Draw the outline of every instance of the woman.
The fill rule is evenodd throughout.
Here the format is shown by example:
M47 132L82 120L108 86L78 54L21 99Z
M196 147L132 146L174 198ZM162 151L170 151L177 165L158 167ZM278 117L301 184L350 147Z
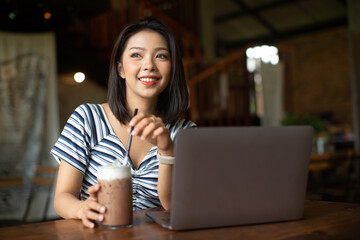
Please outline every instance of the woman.
M106 208L97 202L97 193L101 186L96 183L97 166L112 163L118 157L123 163L129 134L132 126L133 138L129 155L132 169L133 189L133 203L134 209L162 206L166 209L170 209L171 193L172 165L174 160L174 138L179 129L195 127L194 123L180 118L181 114L187 109L189 102L188 93L181 58L173 37L162 23L152 18L147 18L125 28L119 36L112 51L108 84L108 102L103 104L84 104L78 107L69 119L62 133L51 152L55 158L60 164L55 195L54 206L57 213L64 218L82 219L83 225L91 228L95 226L94 221L103 221ZM138 114L131 119L134 108L138 108Z

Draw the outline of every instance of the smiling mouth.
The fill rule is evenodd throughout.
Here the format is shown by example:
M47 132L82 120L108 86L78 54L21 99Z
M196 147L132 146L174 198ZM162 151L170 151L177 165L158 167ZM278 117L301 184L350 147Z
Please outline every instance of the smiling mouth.
M152 82L157 81L160 79L156 78L139 78L140 81L147 82Z
M158 78L148 78L144 77L146 78L139 78L139 80L140 80L142 84L147 85L152 85L157 83L160 79Z

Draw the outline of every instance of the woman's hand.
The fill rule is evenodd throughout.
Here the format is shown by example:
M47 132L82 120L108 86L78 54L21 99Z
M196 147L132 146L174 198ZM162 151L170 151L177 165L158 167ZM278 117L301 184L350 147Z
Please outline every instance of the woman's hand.
M88 189L90 195L88 199L83 202L83 206L80 210L79 214L83 224L85 227L94 228L95 226L94 221L100 221L100 222L104 220L104 215L102 214L106 212L106 208L98 202L97 198L97 194L100 189L101 185L97 184L92 186Z
M59 167L58 175L56 185L56 189L54 199L54 207L58 215L66 219L78 219L82 220L83 225L90 228L96 227L93 221L103 221L104 217L103 215L106 211L105 207L98 203L97 199L97 195L99 191L101 186L98 184L92 186L88 189L89 193L89 198L85 201L79 200L79 194L81 187L83 176L81 172L76 169L66 162L62 160Z
M132 135L141 137L142 140L146 140L150 143L157 146L160 154L166 156L173 156L174 146L172 141L170 137L170 133L163 122L161 118L153 115L148 115L143 113L139 113L133 117L129 123L130 127L134 127L133 132L132 130ZM128 130L130 133L130 128Z

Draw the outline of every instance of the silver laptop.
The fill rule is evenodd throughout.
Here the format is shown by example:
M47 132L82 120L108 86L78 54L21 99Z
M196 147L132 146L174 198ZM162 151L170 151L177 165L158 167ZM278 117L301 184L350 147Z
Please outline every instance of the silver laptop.
M171 211L150 210L147 215L162 226L172 230L183 230L266 223L273 222L295 220L302 218L303 214L309 162L312 146L313 129L309 126L286 126L282 127L232 127L202 128L182 130L177 136L175 147L176 162L173 170L172 195Z

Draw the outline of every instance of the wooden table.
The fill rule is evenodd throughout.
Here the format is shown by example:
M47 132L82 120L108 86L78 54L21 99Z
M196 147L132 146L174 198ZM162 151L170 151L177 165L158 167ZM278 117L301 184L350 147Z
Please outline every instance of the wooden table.
M33 239L40 240L46 239L55 240L67 239L71 240L88 239L86 240L97 239L103 240L120 239L158 239L162 240L169 239L175 240L192 239L217 239L221 240L232 239L264 239L268 240L287 239L291 240L304 239L360 239L360 205L355 204L313 201L306 201L304 216L302 220L287 222L232 227L211 229L184 231L169 231L152 222L145 214L147 210L134 211L134 227L114 230L98 228L92 229L84 228L79 220L60 220L28 224L17 226L0 228L0 239L25 239L29 240Z

